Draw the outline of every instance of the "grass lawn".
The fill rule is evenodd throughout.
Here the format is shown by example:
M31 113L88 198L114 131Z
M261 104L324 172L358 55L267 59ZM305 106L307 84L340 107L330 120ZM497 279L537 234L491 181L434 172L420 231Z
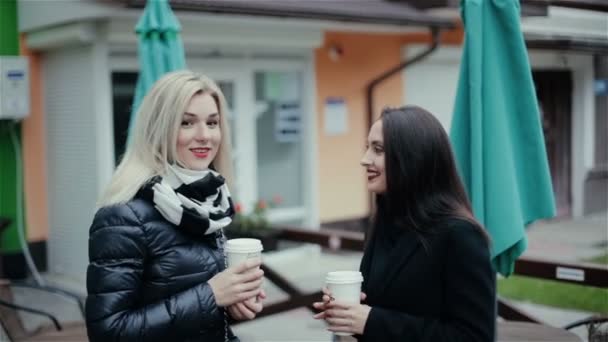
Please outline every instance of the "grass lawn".
M532 278L519 276L512 276L507 279L502 279L498 280L498 293L502 296L511 299L527 301L539 304L568 309L573 309L599 313L608 314L608 289L581 286L579 285L546 280L540 280Z
M502 296L511 299L529 301L535 303L549 306L608 314L608 289L604 289L592 287L586 287L574 284L545 280L540 280L532 278L519 276L512 276L507 279L498 279L498 293ZM602 264L608 264L608 254L606 254L584 261Z

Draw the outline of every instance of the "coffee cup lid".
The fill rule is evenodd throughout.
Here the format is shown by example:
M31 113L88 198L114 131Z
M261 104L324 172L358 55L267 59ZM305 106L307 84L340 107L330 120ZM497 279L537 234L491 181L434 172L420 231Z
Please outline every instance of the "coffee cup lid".
M363 281L363 277L360 271L333 271L328 273L326 276L326 283L339 284L354 283Z
M226 252L239 253L244 253L261 252L263 249L262 243L259 239L247 238L240 238L236 239L232 239L227 241L225 247Z

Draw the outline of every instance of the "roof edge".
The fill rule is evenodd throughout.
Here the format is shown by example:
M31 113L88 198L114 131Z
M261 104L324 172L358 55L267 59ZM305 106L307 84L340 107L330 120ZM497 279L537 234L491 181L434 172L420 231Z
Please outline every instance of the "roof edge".
M311 10L291 10L279 8L274 9L265 7L245 6L239 6L239 4L233 4L206 2L197 4L191 3L175 2L171 2L171 6L174 11L183 10L228 14L272 17L302 19L334 20L338 21L373 24L386 24L400 26L426 26L443 29L453 29L457 27L457 22L450 19L436 17L423 13L405 14L403 20L394 18L390 18L365 14L355 15L333 11ZM145 5L145 1L139 0L122 1L128 8L143 8Z

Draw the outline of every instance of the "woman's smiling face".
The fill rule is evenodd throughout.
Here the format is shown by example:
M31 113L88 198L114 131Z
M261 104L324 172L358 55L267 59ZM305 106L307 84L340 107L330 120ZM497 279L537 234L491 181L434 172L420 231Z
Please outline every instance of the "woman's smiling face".
M193 170L206 170L213 161L218 152L222 137L220 123L220 116L217 103L213 97L207 93L202 93L193 96L182 118L177 140L177 150L178 160L183 167Z
M387 186L385 168L385 158L383 136L383 125L382 120L377 120L372 126L369 132L366 151L361 161L361 165L366 168L367 182L368 191L378 194L382 194L386 192Z

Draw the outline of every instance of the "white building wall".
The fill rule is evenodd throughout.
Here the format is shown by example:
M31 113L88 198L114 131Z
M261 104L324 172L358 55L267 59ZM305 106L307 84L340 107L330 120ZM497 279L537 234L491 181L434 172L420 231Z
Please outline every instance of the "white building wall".
M446 130L449 132L451 125L454 103L456 96L462 50L461 46L442 46L440 45L437 50L424 60L409 67L403 71L404 92L403 97L405 104L418 105L426 109L435 114ZM425 44L409 44L404 48L403 53L404 58L411 58L429 47Z
M43 59L44 98L46 111L48 180L49 226L49 272L66 276L84 285L88 257L88 231L94 212L95 205L102 183L107 182L108 170L112 170L112 164L107 164L107 159L113 160L112 152L98 144L100 129L107 130L108 120L112 116L108 111L110 102L103 90L109 84L103 84L106 80L103 68L103 46L88 45L67 47L47 52Z
M608 38L608 16L605 12L584 10L560 7L550 6L548 10L548 17L526 17L522 18L521 25L522 31L526 34L540 36L551 36L574 37L600 39L604 39Z
M101 18L114 14L120 11L124 11L124 7L119 4L113 4L107 1L103 3L95 0L60 0L46 1L24 0L18 0L18 23L20 32L31 32L29 31L44 29L59 23L64 23L89 20Z

